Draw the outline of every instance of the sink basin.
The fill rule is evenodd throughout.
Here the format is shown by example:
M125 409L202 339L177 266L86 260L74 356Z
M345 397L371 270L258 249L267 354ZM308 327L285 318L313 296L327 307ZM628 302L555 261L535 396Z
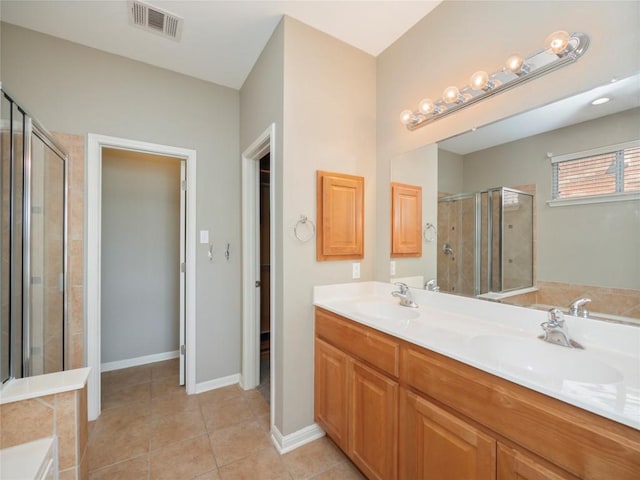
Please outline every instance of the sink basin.
M481 359L499 369L519 373L525 373L530 377L542 379L550 379L587 384L609 384L622 381L624 377L617 369L602 362L584 350L578 350L549 344L535 338L526 338L492 335L474 336L470 341L470 346Z
M419 313L416 309L402 306L397 303L384 302L380 301L375 301L373 302L362 302L356 304L356 310L361 314L378 319L395 320L411 320L419 317Z

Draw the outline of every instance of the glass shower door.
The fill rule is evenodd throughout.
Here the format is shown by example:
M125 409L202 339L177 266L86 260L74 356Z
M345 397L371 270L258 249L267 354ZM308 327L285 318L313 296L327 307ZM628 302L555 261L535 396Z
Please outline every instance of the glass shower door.
M30 192L29 201L30 222L29 273L30 279L28 323L29 354L28 363L29 376L61 371L64 367L64 356L65 334L64 328L65 256L64 234L65 228L65 162L53 149L34 132L31 138Z

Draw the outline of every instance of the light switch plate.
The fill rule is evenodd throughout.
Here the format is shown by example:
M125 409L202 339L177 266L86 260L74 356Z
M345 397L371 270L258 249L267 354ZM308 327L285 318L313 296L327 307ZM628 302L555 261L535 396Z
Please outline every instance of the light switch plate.
M390 274L391 276L395 276L396 274L396 262L394 261L390 261Z
M352 263L352 278L355 279L359 279L360 277L360 263Z
M200 233L200 243L203 244L208 244L209 242L209 231L207 230L201 230Z

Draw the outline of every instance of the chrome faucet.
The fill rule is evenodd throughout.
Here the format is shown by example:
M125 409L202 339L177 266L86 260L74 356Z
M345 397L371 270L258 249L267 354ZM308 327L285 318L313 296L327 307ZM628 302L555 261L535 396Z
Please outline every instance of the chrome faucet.
M540 338L547 342L571 348L583 348L581 345L571 339L565 321L564 316L561 310L557 308L551 308L548 313L548 321L541 324L545 334L539 337Z
M392 296L400 298L400 305L406 307L417 308L418 306L413 300L409 287L404 283L398 281L395 285L399 286L400 290L391 292Z
M585 318L589 318L589 311L583 306L592 301L591 299L585 297L577 299L570 304L569 309L569 315L577 316Z
M440 292L440 288L437 284L435 279L431 279L424 284L424 289L428 291L436 292Z

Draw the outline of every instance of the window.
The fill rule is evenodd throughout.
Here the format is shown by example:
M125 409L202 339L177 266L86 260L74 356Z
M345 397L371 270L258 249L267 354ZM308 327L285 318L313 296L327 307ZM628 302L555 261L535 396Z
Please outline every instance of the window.
M640 193L640 141L635 141L578 153L552 157L553 195L553 200L564 200L590 198L602 196L615 197L619 199L627 194Z

